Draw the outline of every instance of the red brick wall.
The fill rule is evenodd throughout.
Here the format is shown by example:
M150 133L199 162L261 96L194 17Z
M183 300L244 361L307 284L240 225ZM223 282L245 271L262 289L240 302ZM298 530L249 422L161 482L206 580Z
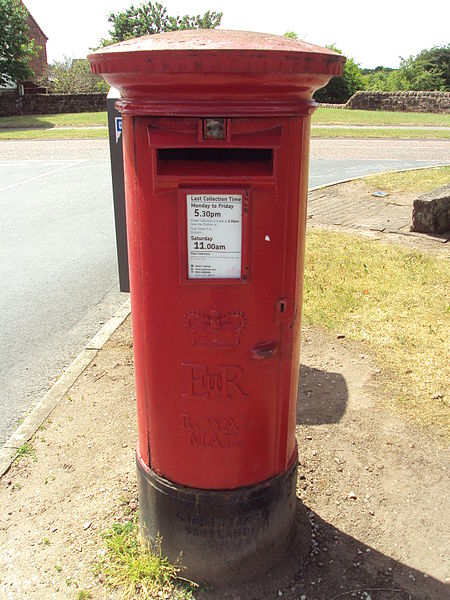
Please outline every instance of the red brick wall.
M46 48L47 38L31 14L28 11L27 23L29 27L29 37L35 41L36 56L31 60L30 65L33 70L35 75L33 79L37 79L47 72L47 53Z

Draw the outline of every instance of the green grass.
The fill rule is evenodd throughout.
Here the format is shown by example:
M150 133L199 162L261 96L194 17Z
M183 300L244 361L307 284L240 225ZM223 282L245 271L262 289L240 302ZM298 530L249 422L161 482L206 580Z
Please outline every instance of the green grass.
M37 130L33 129L27 130L0 130L0 140L47 140L70 139L108 139L108 131L106 127L101 129L47 129Z
M315 125L363 125L388 125L392 126L399 125L405 126L409 125L414 126L450 126L450 115L446 114L419 113L405 112L373 111L351 110L324 108L318 108L312 116L312 124Z
M381 190L393 193L403 193L407 192L422 193L428 192L441 187L450 183L450 166L439 167L426 169L411 170L395 173L395 172L369 176L362 180L369 191L377 190Z
M35 449L33 446L32 442L28 441L27 440L17 451L17 453L15 459L15 463L20 462L21 458L29 456L33 458L33 460L36 460L36 454Z
M195 584L184 579L180 576L181 566L170 563L161 553L160 544L156 544L149 552L140 540L138 523L136 516L133 521L124 524L116 523L104 536L108 553L96 566L95 571L103 574L106 586L113 590L120 590L122 598L131 600L137 596L145 600L168 597L174 600L188 600L193 598L192 594Z
M312 116L312 125L372 125L433 126L450 126L450 115L444 114L398 112L378 111L345 110L322 108L318 108ZM0 117L0 129L8 128L19 129L30 129L34 128L43 129L62 127L75 128L80 127L107 126L107 112L93 112L91 113L75 113L48 115Z
M311 128L311 137L316 138L364 138L407 139L450 139L450 130L444 129L440 130L424 129L390 129L348 128L342 127L330 129L317 126Z
M41 129L46 129L60 127L68 127L73 128L80 127L107 126L107 112L93 112L91 113L73 113L49 115L31 115L4 117L0 117L0 129L8 128L13 129L30 129L34 128Z
M382 388L389 396L393 406L424 426L432 426L438 434L450 435L450 403L448 383L450 375L450 264L448 260L377 241L371 241L344 234L310 229L308 234L305 269L304 322L309 325L343 333L346 337L366 344L383 367L387 376Z
M424 127L429 126L450 127L450 116L430 113L410 113L379 111L342 110L338 109L320 108L312 115L312 137L331 138L381 138L404 139L450 139L450 131L443 130L437 131L422 129L415 130L401 129L362 129L362 130L346 128L345 125L361 126L368 125L375 126L379 125ZM4 117L0 118L0 140L29 139L107 139L107 112L101 112L93 113L79 113L47 115ZM320 125L339 125L343 126L333 129L321 128ZM95 127L104 127L104 129L93 129ZM69 128L64 130L59 128Z

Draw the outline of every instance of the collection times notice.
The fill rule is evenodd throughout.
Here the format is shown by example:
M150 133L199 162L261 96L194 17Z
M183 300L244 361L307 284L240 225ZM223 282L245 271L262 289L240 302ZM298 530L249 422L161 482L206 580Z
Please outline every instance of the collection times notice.
M218 278L223 279L241 279L242 227L242 195L232 194L187 194L188 279Z

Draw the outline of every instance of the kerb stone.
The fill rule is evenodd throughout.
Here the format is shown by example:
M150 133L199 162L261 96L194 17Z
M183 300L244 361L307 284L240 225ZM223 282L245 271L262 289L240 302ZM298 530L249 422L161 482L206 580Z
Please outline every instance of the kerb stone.
M412 220L411 231L426 233L444 233L450 231L450 184L443 187L422 195L415 199L413 203Z

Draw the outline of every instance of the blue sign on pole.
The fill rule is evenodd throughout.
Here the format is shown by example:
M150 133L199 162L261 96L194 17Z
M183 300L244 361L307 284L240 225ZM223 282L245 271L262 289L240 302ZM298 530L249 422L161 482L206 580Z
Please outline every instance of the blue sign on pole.
M122 117L115 117L115 140L116 144L118 143L122 132Z

